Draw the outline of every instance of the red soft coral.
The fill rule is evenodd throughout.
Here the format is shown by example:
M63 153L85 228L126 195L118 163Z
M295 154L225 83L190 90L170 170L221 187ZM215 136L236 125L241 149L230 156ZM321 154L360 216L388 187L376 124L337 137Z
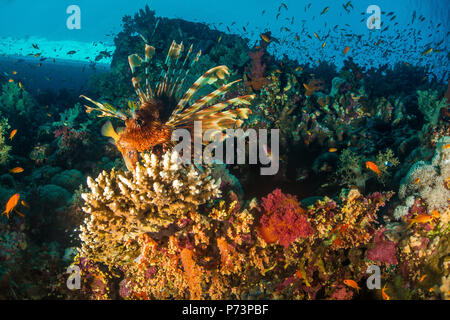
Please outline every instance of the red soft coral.
M373 248L367 251L367 258L370 260L390 264L397 265L398 263L396 256L396 246L394 242L387 240L384 234L384 229L380 229L375 235L374 244Z
M305 214L305 210L300 205L295 196L283 194L280 189L276 189L265 198L262 198L262 206L265 210L265 214L261 218L260 222L261 226L259 230L262 238L269 243L273 243L278 242L285 247L300 237L305 238L310 236L313 234L313 230Z

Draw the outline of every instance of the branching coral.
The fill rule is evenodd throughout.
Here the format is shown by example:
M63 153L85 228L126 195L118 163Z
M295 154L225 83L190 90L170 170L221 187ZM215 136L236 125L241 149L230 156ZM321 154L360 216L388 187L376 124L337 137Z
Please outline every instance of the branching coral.
M376 176L379 181L384 185L390 176L390 170L391 168L399 165L399 161L393 154L392 150L388 149L383 153L380 151L374 163L375 163L380 173L381 174L377 174L364 168L364 165L366 158L362 155L355 152L350 148L349 148L342 151L338 161L338 168L335 174L342 180L341 184L349 186L355 186L363 190L364 190L366 182L370 177Z
M126 245L128 240L133 240L137 235L148 232L157 232L183 217L189 212L194 211L197 207L220 194L218 185L209 177L210 173L208 169L201 173L192 165L186 167L178 162L179 158L177 152L165 154L161 160L153 154L144 155L142 164L136 167L135 172L121 172L113 169L110 173L104 171L94 180L88 177L88 185L91 191L82 195L86 203L84 211L89 214L82 229L81 239L83 240L82 255L89 258L115 264L120 261L130 259L131 252Z

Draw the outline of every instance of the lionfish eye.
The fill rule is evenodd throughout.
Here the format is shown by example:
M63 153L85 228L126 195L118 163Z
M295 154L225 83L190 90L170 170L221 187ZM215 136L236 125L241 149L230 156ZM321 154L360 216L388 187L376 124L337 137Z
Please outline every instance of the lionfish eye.
M141 117L137 117L135 121L137 122L135 123L139 126L143 126L144 125L144 121Z

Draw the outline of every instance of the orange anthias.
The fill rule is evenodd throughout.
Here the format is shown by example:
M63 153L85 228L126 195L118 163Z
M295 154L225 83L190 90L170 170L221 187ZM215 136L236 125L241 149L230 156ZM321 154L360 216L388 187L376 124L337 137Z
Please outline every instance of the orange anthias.
M385 284L382 289L381 291L382 297L384 300L390 300L390 296L385 292L386 286L386 284Z
M370 161L367 161L365 164L367 169L368 169L376 173L379 178L380 175L380 171L377 165L374 163Z
M360 288L357 283L353 280L349 279L346 279L342 282L346 285L357 290L358 293L360 289Z
M20 198L20 195L17 193L12 196L11 197L8 201L6 205L5 211L1 214L6 214L9 219L9 215L11 212L17 205Z
M412 219L409 220L409 223L408 228L409 228L414 224L425 224L431 222L431 221L436 218L432 215L424 214L420 214L418 215Z

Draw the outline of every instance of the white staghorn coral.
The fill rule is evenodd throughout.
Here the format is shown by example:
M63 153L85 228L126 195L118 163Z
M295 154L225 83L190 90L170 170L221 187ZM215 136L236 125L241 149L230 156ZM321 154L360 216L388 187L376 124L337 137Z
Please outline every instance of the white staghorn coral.
M178 152L168 152L160 159L154 154L143 154L141 163L131 172L121 172L113 169L110 173L103 171L95 180L89 177L87 181L90 192L82 194L85 204L83 210L89 215L81 227L80 237L83 243L81 250L82 255L97 260L114 263L129 259L132 255L133 250L129 248L125 251L125 243L129 240L133 240L138 235L149 232L157 232L179 219L186 217L188 213L194 211L209 200L220 196L219 183L212 179L208 168L201 172L192 165L184 165L179 162Z

